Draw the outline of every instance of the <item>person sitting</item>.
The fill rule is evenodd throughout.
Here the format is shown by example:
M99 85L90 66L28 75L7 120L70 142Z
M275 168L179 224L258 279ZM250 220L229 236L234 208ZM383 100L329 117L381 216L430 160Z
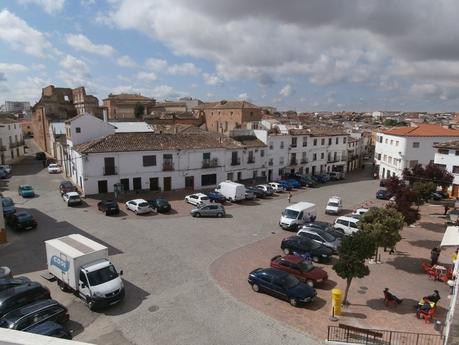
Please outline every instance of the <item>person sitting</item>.
M426 299L431 302L435 304L442 298L440 296L438 290L434 290L434 293L431 295L424 297L424 299Z
M391 293L388 288L385 288L383 291L385 299L385 301L389 302L389 303L393 301L398 304L401 304L403 300L398 298L398 297Z

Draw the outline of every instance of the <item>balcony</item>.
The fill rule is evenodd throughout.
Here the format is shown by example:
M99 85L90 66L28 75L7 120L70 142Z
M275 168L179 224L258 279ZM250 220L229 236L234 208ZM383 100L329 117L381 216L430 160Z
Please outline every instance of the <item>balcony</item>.
M7 150L7 147L3 145L0 145L0 152L3 152Z
M218 159L216 158L212 158L214 159L204 159L202 162L202 167L203 169L210 168L214 168L218 167Z
M108 176L117 175L117 168L115 167L103 167L103 174L104 176Z
M297 146L297 144L292 144L288 147L292 148L296 148Z
M240 158L234 158L236 159L232 159L231 162L231 166L236 166L241 164L241 162Z
M254 158L250 158L249 156L247 163L250 164L251 164L255 163L255 159Z
M340 161L339 157L331 157L327 159L327 163L335 163Z
M16 148L22 146L24 146L24 142L25 141L21 140L16 142L10 143L9 147L10 145L10 148Z
M170 161L164 161L163 164L163 171L174 171L174 163Z
M304 159L301 159L300 163L302 164L306 164L310 161L306 158L302 158Z
M297 165L298 163L299 162L295 159L291 159L290 161L290 165Z
M268 164L269 166L273 166L273 161L269 161Z

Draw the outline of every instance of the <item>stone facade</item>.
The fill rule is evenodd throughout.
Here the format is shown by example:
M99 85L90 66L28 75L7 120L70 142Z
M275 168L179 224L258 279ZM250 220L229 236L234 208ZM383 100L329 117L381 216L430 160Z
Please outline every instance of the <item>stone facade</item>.
M91 95L87 95L84 87L79 87L73 90L73 94L74 104L78 115L88 113L100 118L102 118L102 109L99 105L99 101L98 101L97 97Z
M116 95L110 94L107 98L103 100L103 105L107 110L108 120L123 119L135 119L135 107L137 103L143 104L144 108L144 115L150 114L156 103L155 99L143 96L136 94L120 94Z

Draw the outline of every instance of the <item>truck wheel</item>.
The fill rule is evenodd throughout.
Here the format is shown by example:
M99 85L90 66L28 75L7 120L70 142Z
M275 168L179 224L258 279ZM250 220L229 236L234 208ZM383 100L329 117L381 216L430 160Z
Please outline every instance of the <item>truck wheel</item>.
M95 305L94 301L89 301L87 304L89 309L92 311L95 309Z
M61 281L58 281L58 285L61 291L66 292L68 292L69 291L65 283Z

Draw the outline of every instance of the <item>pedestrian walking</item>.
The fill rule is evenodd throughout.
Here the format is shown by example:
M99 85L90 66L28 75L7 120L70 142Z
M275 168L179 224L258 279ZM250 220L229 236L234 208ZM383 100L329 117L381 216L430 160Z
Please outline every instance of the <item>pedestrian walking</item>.
M431 266L437 265L440 253L441 252L440 249L439 249L435 247L435 248L432 249L431 254Z
M449 210L449 208L447 204L445 204L444 207L444 215L448 215L447 214Z
M290 203L291 202L292 194L293 193L289 192L288 197L288 203Z

